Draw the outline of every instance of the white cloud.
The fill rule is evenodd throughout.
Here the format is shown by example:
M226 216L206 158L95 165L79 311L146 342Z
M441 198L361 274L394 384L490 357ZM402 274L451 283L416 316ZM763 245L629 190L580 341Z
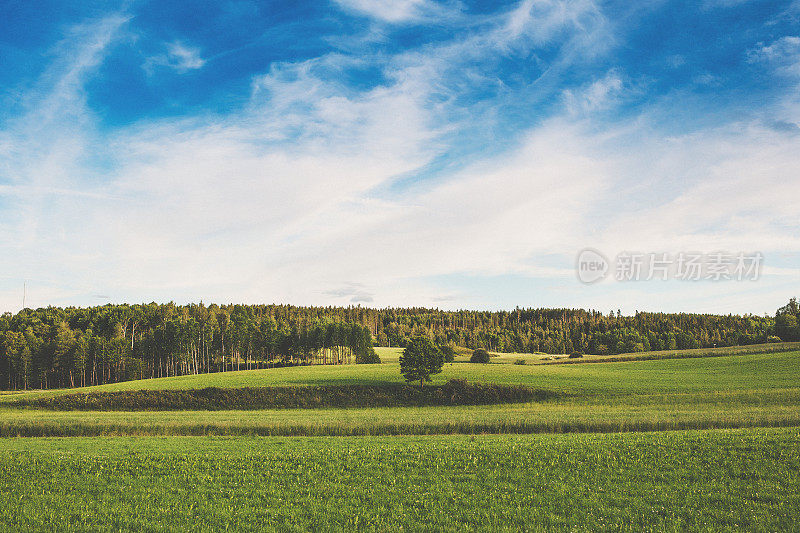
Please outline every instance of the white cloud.
M569 89L564 91L563 95L567 109L571 114L584 114L609 109L619 102L626 93L630 93L632 89L626 86L622 76L618 70L613 69L602 78L597 80L592 83L577 90Z
M188 46L178 41L170 43L167 43L165 53L148 58L144 66L145 70L152 73L155 66L161 66L170 68L179 73L184 73L202 68L207 61L203 58L199 48Z
M606 42L607 23L589 2L526 2L482 30L441 46L399 54L384 61L387 85L359 92L340 83L342 70L362 66L367 59L334 54L303 62L277 64L254 81L250 105L237 114L142 123L100 137L82 94L82 83L111 44L124 19L108 20L79 34L83 46L69 48L32 95L28 113L0 133L0 210L0 271L32 280L31 304L95 303L91 295L104 294L114 301L189 300L317 304L370 301L376 305L476 305L459 291L437 285L431 278L456 274L480 276L513 275L568 283L574 252L590 245L612 254L621 249L649 251L729 248L733 250L800 251L790 198L800 198L800 191L790 178L799 172L796 136L749 122L666 139L646 116L605 127L591 120L591 112L612 107L631 87L618 70L564 96L573 112L543 121L499 155L444 171L434 180L425 180L428 165L448 150L446 134L471 117L456 105L461 77L474 60L563 36L564 52L557 61L566 64L581 46ZM0 287L0 309L18 309L17 293ZM613 298L630 297L630 305L652 298L639 288L617 292ZM114 162L98 170L89 162L96 153ZM415 186L391 188L401 177L419 178ZM674 301L696 289L676 288ZM575 302L592 303L590 293L580 293ZM725 290L714 287L706 294L717 298ZM546 256L565 259L554 264L541 261Z
M338 5L347 11L389 23L405 23L438 20L452 10L448 7L431 0L334 0Z
M769 64L779 72L787 75L796 76L800 76L800 37L794 36L785 36L767 45L761 45L753 49L749 52L748 57L751 62L756 62L760 61Z
M578 36L592 38L596 32L600 31L605 34L605 38L610 38L610 34L606 33L606 20L593 0L523 0L512 10L508 14L505 24L495 32L501 41L511 41L524 37L539 45L551 40L556 33L568 29L574 30Z
M780 132L757 123L731 125L666 140L650 136L638 129L642 138L632 146L624 145L633 152L620 157L618 176L628 176L627 180L617 179L620 208L604 229L603 244L609 250L673 251L714 250L781 252L800 251L800 238L796 233L795 208L786 198L800 198L800 182L786 178L800 172L800 164L795 155L800 144L796 135ZM616 141L630 141L629 134Z

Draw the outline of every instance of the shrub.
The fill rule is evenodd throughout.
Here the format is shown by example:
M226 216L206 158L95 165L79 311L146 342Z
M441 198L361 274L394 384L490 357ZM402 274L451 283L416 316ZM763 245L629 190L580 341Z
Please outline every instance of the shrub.
M443 385L433 385L423 388L397 383L388 383L376 385L351 385L220 388L159 390L141 390L68 394L46 398L37 398L18 401L13 405L60 410L102 411L163 410L242 410L265 409L387 407L449 405L478 405L546 400L557 395L550 392L531 388L527 386L468 382L464 380L451 380Z
M450 345L441 345L437 347L442 352L444 359L445 363L450 363L454 362L455 352L454 348Z
M579 358L583 357L583 353L579 351L573 351L569 356L569 358Z
M778 337L773 335L774 336L769 336L767 339L767 343L778 343L783 341Z
M379 357L372 347L370 346L365 353L358 352L355 359L356 364L378 364L382 362Z
M514 361L513 365L526 365L526 360L521 358Z
M490 359L490 355L485 349L481 349L474 350L470 359L470 363L489 363Z

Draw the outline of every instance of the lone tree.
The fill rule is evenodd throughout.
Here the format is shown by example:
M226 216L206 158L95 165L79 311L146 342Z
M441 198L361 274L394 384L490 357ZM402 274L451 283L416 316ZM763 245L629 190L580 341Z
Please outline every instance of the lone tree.
M489 363L490 359L490 354L486 350L482 349L475 349L472 354L470 361L472 363Z
M441 373L444 362L444 356L440 350L426 337L415 337L407 345L399 359L400 367L401 372L408 382L419 381L422 388L425 381L431 381L431 375Z

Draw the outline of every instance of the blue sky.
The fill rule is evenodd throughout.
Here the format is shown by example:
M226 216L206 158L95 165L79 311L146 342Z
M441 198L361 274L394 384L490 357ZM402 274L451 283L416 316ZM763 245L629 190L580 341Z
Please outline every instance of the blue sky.
M602 309L770 313L798 290L800 249L800 1L622 2L531 0L508 2L436 2L432 0L333 0L329 2L160 2L0 2L0 311L18 311L26 282L28 306L101 304L106 302L187 301L395 306L420 305L447 308L580 307ZM613 259L618 253L762 252L765 266L758 281L655 281L580 283L575 274L575 256L588 246Z

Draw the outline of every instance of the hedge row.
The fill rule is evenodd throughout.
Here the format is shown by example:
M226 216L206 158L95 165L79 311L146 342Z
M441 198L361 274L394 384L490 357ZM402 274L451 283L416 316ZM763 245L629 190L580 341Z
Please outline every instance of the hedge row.
M16 401L16 406L63 410L109 411L114 410L238 410L336 407L341 408L457 405L483 405L547 400L555 396L554 392L522 386L468 382L464 380L451 380L443 385L428 385L423 388L407 384L271 387L253 388L217 388L166 390L141 390L69 394L52 397Z

